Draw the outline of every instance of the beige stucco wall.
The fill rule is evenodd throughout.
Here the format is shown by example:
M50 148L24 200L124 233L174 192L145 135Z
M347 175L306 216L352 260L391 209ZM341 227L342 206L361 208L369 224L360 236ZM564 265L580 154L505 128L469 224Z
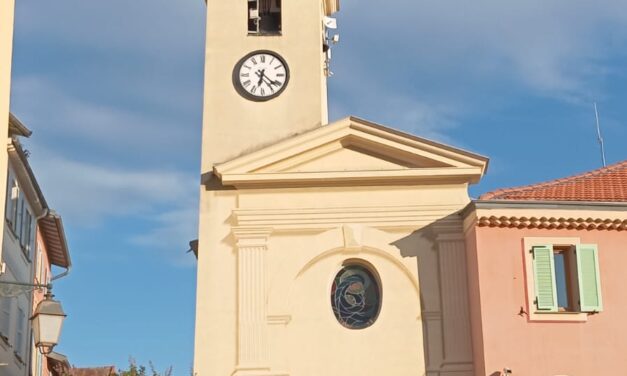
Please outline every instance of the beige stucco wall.
M0 133L5 141L8 136L9 106L10 103L12 50L14 15L14 0L4 0L0 2ZM6 198L6 188L8 161L8 157L6 152L1 152L0 157L0 203L4 203ZM0 244L3 243L2 239L3 235L0 230ZM2 259L0 250L0 261Z
M293 375L304 376L357 374L362 375L472 375L472 360L461 218L455 213L469 202L465 184L447 185L226 190L202 190L199 246L195 360L194 370L199 375ZM330 294L333 279L346 260L360 260L372 266L381 279L382 309L374 325L364 330L348 330L337 322L331 309ZM243 364L242 354L249 355L255 362ZM242 304L258 313L252 314L240 311ZM254 334L241 336L249 331Z
M457 213L468 204L467 183L478 181L487 166L485 158L351 117L328 125L322 17L337 8L337 1L283 1L282 36L247 36L246 2L207 1L207 35L200 205L196 327L194 371L198 376L290 376L390 375L471 376L473 371L462 220ZM331 307L331 283L347 260L370 265L380 280L383 304L375 324L363 330L348 330L337 321ZM264 103L243 99L232 86L232 71L239 59L254 50L273 50L284 57L290 68L290 84L280 96Z
M476 227L473 221L477 216L516 217L627 219L627 212L621 211L582 209L578 210L552 209L507 209L482 209L467 217L468 266L472 329L477 375L496 375L505 367L511 368L514 375L561 375L576 376L622 374L627 365L624 354L627 347L627 329L624 324L627 313L627 304L625 300L624 266L627 261L625 250L627 235L624 231L606 230L547 229ZM599 264L604 310L598 314L566 313L550 314L550 319L543 319L534 313L533 297L529 295L530 283L528 247L524 245L534 239L541 239L542 243L551 243L550 239L570 239L569 244L597 244L599 251Z
M324 73L324 56L322 52L322 29L323 1L283 1L282 36L249 36L247 32L247 1L237 1L207 0L207 16L203 142L203 171L210 171L214 164L227 161L250 149L327 123L327 110L326 77ZM250 52L263 49L275 51L285 59L290 69L290 80L286 89L279 97L267 102L255 102L242 98L234 89L232 75L234 67L239 60Z

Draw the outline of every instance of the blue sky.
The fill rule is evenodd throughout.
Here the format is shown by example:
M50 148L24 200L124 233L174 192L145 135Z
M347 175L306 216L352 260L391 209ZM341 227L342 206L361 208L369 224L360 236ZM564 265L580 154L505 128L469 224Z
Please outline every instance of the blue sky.
M72 274L54 287L69 315L59 348L77 366L124 365L130 355L143 364L152 359L159 369L173 364L176 375L187 375L192 364L195 286L195 263L187 251L187 242L195 237L199 176L205 7L203 0L17 1L11 110L35 132L26 143L36 173L51 206L63 215L74 263ZM338 17L341 42L335 47L329 100L332 120L351 114L491 157L489 172L481 184L470 189L474 196L495 188L540 182L600 167L592 103L597 100L609 163L627 159L627 2L615 0L441 1L388 0L384 2L344 0Z

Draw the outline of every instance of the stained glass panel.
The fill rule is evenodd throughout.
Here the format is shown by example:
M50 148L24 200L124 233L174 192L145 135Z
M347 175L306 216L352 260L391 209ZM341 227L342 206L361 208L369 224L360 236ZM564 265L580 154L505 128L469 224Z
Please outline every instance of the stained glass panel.
M338 321L344 326L351 329L360 329L368 327L374 323L378 315L380 308L380 290L376 279L368 269L360 265L347 265L336 275L331 291L331 300L333 311Z

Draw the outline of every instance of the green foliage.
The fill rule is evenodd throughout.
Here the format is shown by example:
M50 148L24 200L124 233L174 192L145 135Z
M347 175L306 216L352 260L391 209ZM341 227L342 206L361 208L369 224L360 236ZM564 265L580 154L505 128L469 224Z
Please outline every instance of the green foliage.
M172 376L172 367L168 367L162 372L158 372L155 368L152 362L149 362L148 368L142 365L137 365L136 361L133 358L129 359L129 364L128 369L124 370L120 368L114 376Z

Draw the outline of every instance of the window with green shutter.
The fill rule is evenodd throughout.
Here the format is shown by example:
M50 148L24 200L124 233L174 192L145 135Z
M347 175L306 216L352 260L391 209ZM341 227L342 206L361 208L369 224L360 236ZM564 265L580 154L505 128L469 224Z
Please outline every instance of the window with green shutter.
M531 250L533 258L533 267L535 291L535 305L538 312L600 312L603 308L602 303L598 256L598 249L596 245L557 245L546 244L533 246Z

